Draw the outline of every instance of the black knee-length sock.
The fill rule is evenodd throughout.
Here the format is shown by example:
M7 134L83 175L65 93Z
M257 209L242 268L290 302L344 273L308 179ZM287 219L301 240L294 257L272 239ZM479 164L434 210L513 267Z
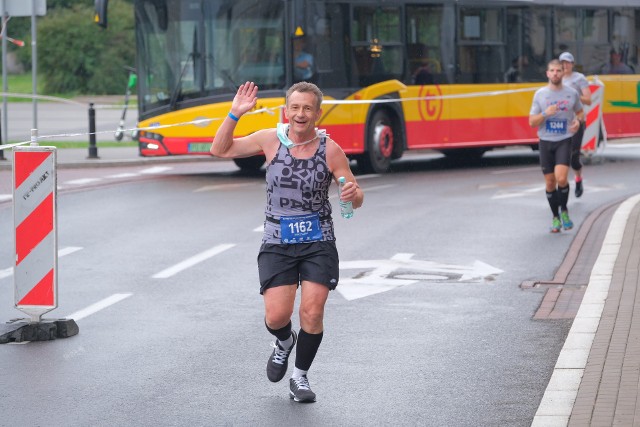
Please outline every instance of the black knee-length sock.
M300 330L298 336L298 340L296 348L296 355L295 366L296 368L304 371L308 371L315 357L323 337L323 332L316 334L310 334L301 329Z
M559 191L555 190L551 192L548 192L547 190L546 194L548 201L550 207L554 217L558 217L559 215L559 199L558 192Z
M286 325L282 328L275 330L271 328L266 324L266 319L265 321L265 325L268 331L273 335L280 341L282 342L287 340L291 335L292 324L291 321Z
M570 187L568 184L566 187L560 187L558 188L559 198L559 204L562 211L568 211L567 207L568 199L569 199Z

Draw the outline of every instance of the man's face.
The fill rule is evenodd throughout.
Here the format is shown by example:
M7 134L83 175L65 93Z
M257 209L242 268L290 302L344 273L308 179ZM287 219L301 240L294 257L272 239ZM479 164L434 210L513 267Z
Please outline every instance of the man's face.
M561 61L564 73L569 73L573 71L573 66L575 65L571 62L567 61Z
M322 114L322 110L317 108L317 100L315 95L311 92L299 92L295 91L290 96L286 104L285 115L290 123L290 131L300 135L315 133L315 124Z
M612 52L610 55L611 59L611 61L613 64L617 64L621 62L621 54L616 52Z
M550 65L549 65L546 73L550 83L554 84L552 85L557 85L561 83L563 75L563 69L561 64L552 64Z

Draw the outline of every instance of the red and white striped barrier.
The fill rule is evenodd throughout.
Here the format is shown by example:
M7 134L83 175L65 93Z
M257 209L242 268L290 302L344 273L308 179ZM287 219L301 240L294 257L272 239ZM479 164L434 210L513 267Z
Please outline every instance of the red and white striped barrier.
M31 322L39 322L42 315L57 307L57 238L56 215L56 165L57 155L55 147L26 146L14 148L13 187L14 238L15 250L14 286L15 308L31 316Z
M584 105L585 119L585 130L582 141L582 153L586 156L591 156L597 150L600 145L600 139L601 135L605 136L605 144L606 142L606 132L604 132L604 124L603 119L602 104L604 97L604 84L596 78L589 86L592 102L590 106Z

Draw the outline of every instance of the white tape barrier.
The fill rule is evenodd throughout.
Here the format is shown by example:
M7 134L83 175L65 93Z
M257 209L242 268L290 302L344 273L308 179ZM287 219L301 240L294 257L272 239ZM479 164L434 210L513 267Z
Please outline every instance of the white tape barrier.
M478 92L463 94L399 98L380 99L370 100L323 100L323 105L368 104L377 104L420 101L425 100L454 99L473 98L498 96L515 93L530 92L536 91L540 87L530 87L530 88L507 90L484 92ZM221 117L207 118L173 124L151 126L142 128L138 127L120 130L124 132L152 131L166 128L195 125L198 126L206 125L214 121L224 120L226 116ZM114 130L89 133L69 133L50 135L38 136L37 140L65 137L74 137L113 133L116 131ZM251 115L265 113L274 115L276 111L283 109L285 105L280 105L275 107L263 108L246 113L245 115ZM27 144L34 141L29 140L11 144L0 145L0 150L6 149ZM61 99L63 98L45 97L48 99ZM82 105L84 104L71 101L71 103ZM3 94L14 96L18 94ZM22 95L22 97L30 97L28 96Z

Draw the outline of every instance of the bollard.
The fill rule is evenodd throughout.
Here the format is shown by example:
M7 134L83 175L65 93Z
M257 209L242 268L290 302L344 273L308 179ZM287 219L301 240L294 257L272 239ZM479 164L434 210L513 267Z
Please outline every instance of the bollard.
M31 146L13 147L13 174L12 178L15 256L14 260L14 294L15 308L30 316L30 319L15 319L0 327L0 343L49 340L75 335L80 331L73 319L64 319L42 320L41 316L57 307L57 262L56 173L56 147L40 147L37 142L37 130L31 129Z
M588 159L597 151L600 144L601 129L603 126L603 120L602 103L604 96L604 92L605 88L603 83L596 78L594 82L589 85L592 96L592 102L590 106L584 105L585 123L585 130L583 136L581 147L581 152Z
M15 304L16 308L31 316L32 322L39 322L41 315L57 307L57 243L56 220L56 173L55 166L57 153L55 147L40 147L34 140L34 132L32 129L32 143L25 147L14 147L13 199L15 260L14 274Z
M89 107L89 148L88 155L87 159L99 159L98 154L96 143L96 130L95 113L94 104L90 102Z

